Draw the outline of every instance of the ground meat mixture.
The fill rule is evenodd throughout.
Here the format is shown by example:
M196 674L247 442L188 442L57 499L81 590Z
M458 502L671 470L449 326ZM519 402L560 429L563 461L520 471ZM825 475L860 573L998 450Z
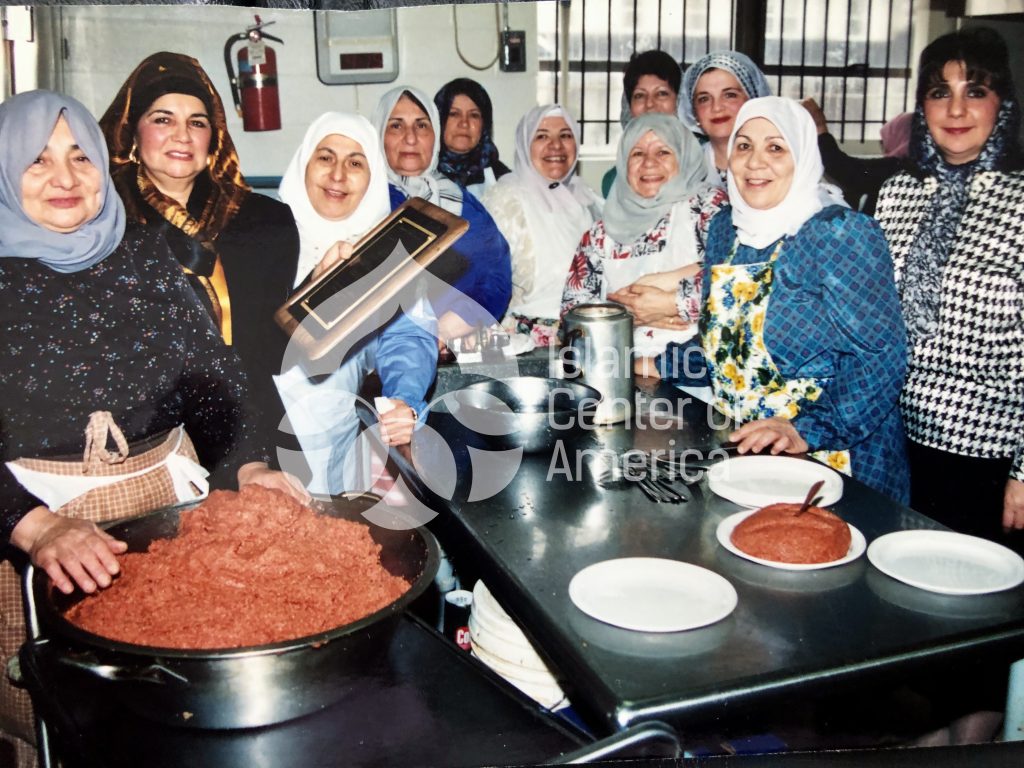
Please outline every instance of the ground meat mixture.
M76 604L67 614L67 619L90 632L127 643L170 648L217 649L261 645L320 633L355 621L389 604L411 587L406 580L389 574L380 564L380 550L365 524L320 515L279 491L251 485L238 492L214 491L200 507L182 513L178 537L154 541L146 553L129 553L120 558L122 572L111 587Z
M831 562L846 556L851 543L851 535L848 524L829 510L812 506L801 514L797 514L801 508L801 504L777 503L763 508L741 521L732 532L731 541L736 547L753 556L770 561L798 564L811 564Z

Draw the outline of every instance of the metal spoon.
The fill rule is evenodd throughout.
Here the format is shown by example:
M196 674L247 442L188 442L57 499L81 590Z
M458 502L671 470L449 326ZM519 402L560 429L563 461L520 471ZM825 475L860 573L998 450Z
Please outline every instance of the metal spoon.
M811 486L801 506L794 516L799 516L806 512L815 500L818 492L824 486L824 480L819 480Z

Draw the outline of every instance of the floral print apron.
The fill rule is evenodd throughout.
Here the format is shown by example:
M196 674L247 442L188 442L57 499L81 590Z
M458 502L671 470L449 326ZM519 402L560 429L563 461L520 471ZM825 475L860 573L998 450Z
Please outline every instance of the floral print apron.
M711 267L709 293L699 323L703 349L708 361L715 408L740 423L777 416L792 419L799 415L801 403L816 401L822 392L822 380L810 377L786 380L775 365L764 342L764 323L773 283L773 267L782 250L784 238L778 244L767 261L750 265L733 265L737 247L735 242L726 262ZM850 474L849 451L820 450L809 454L836 470Z

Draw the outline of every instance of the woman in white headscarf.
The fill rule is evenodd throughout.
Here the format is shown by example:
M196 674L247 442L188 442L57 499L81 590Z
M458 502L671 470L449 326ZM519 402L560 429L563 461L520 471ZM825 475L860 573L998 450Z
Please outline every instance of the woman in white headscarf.
M714 219L708 232L707 259L701 278L704 302L700 320L701 342L714 395L714 407L743 425L732 434L742 452L800 453L807 452L902 502L907 498L908 478L898 401L906 364L906 340L888 247L875 220L846 208L837 189L821 183L823 172L813 119L797 101L776 97L749 100L739 111L729 146L728 188L731 206Z
M359 425L353 409L363 380L370 371L378 372L388 404L379 408L382 440L394 446L409 443L418 413L425 408L424 396L436 373L436 322L425 302L419 301L408 313L402 312L352 349L338 350L331 360L306 361L288 368L276 380L292 426L312 474L308 489L318 494L364 490L370 479L361 472L365 464L352 451ZM362 116L328 111L313 122L289 164L279 188L280 198L291 207L300 234L300 253L295 285L302 283L311 272L314 278L338 261L350 255L354 244L390 212L385 165L375 128Z
M697 295L692 281L680 279L696 274L704 253L704 237L707 225L725 202L724 191L707 185L703 154L697 142L676 117L650 111L630 121L620 140L616 164L617 173L601 218L582 236L565 281L562 300L562 315L578 304L608 299L624 304L634 316L634 353L638 375L661 376L656 358L662 355L669 343L682 343L696 332L680 316L696 312Z
M575 172L578 158L578 135L576 123L567 110L557 104L534 107L517 124L514 171L504 176L486 192L482 200L509 244L512 254L512 299L503 324L508 331L530 334L537 346L548 346L557 332L562 290L562 277L566 274L580 239L600 214L602 201Z
M401 85L385 93L376 107L372 121L379 133L386 163L392 210L411 196L420 197L468 221L469 229L450 250L465 259L465 269L452 283L451 289L430 298L438 321L439 336L446 339L464 336L479 327L495 324L505 313L511 294L511 265L508 245L492 218L479 200L437 169L442 133L437 109L432 99L419 89Z

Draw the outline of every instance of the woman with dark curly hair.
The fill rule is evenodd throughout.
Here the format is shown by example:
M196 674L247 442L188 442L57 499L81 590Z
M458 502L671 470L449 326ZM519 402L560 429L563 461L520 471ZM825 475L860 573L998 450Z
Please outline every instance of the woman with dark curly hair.
M968 28L936 38L921 54L910 153L912 168L889 179L880 192L876 215L889 241L910 345L908 377L900 400L909 441L912 507L955 529L1024 549L1024 419L1024 166L1018 136L1020 112L1004 40L990 28Z

